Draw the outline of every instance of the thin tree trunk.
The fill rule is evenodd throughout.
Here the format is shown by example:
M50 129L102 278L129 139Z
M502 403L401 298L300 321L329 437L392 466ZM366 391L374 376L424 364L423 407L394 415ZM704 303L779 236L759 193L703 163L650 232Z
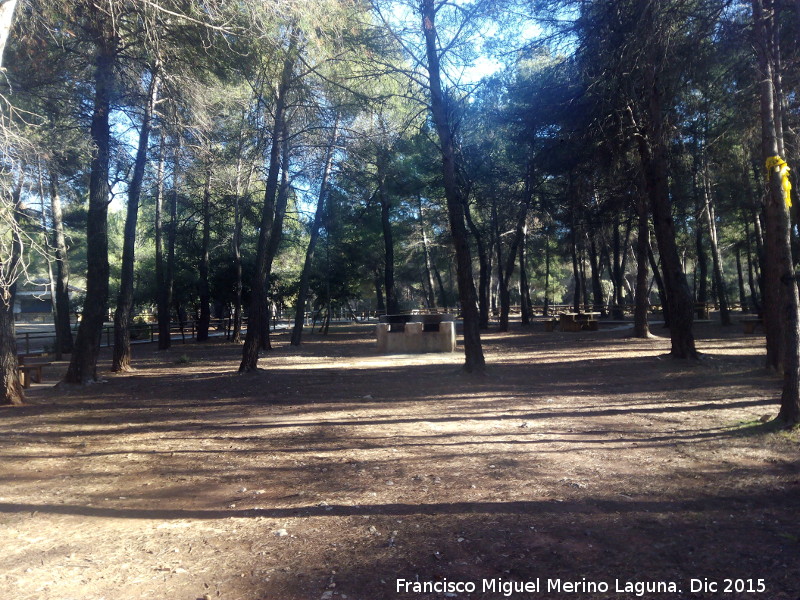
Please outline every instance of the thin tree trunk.
M753 260L751 239L749 226L746 222L745 226L748 269L748 284L750 291L750 304L752 308L756 313L761 314L761 302L758 292L755 261Z
M434 23L436 13L433 0L422 0L420 5L422 16L422 27L426 44L427 66L429 75L431 110L440 142L442 161L443 182L447 204L451 233L455 247L458 284L463 322L465 354L465 368L467 372L481 373L485 372L485 360L480 339L480 322L472 272L472 264L464 218L463 202L456 177L456 154L440 78L440 69L436 31Z
M612 315L613 319L617 320L621 320L624 316L621 304L622 302L622 248L619 229L620 225L618 215L615 215L613 224L612 241L613 259L611 267L612 271L613 294Z
M206 171L203 195L203 218L202 241L199 269L198 291L200 306L196 337L198 342L208 341L209 336L210 316L210 298L209 275L210 257L211 209L211 165L209 164Z
M386 298L387 309L387 313L392 314L396 314L399 310L394 281L394 247L390 217L391 205L391 199L388 192L385 179L386 176L384 171L383 160L379 160L379 186L378 190L381 209L381 221L384 245L384 286Z
M699 225L699 218L695 233L696 256L697 264L697 273L695 277L695 298L697 305L705 308L708 302L708 287L707 283L708 277L708 262L703 239L703 229Z
M73 344L70 316L69 285L70 272L63 223L63 215L59 191L58 174L51 168L49 181L50 187L51 210L53 223L53 239L52 244L54 248L56 269L55 278L55 296L54 300L55 314L56 342L59 353L68 354L72 352Z
M549 300L550 278L551 257L549 236L549 232L546 228L545 233L545 286L544 295L543 316L545 317L549 316Z
M661 273L660 267L655 258L651 243L648 249L648 259L653 276L659 295L660 302L662 307L662 313L664 320L664 325L667 329L669 326L669 299L666 293L665 287Z
M425 264L425 283L427 287L426 292L428 300L428 307L434 310L438 308L437 304L432 271L432 263L424 216L422 198L418 195L419 224L423 245L423 249Z
M384 314L386 311L385 306L385 302L382 287L382 282L383 278L381 273L376 273L373 279L375 288L376 296L376 309L379 314Z
M570 212L571 216L570 239L570 254L571 258L574 284L573 301L573 311L578 314L581 310L580 301L581 303L581 280L578 262L577 239L577 234L575 220L575 207Z
M489 326L491 271L491 267L490 258L479 230L473 220L468 203L464 202L464 213L467 225L475 240L478 255L479 267L478 301L479 305L479 327L486 330Z
M526 183L526 190L524 199L517 211L514 235L507 255L505 268L502 273L501 288L501 302L500 331L507 331L509 318L510 306L510 281L514 270L515 262L517 258L518 250L524 241L525 231L525 225L527 218L528 211L532 198L532 194L529 183ZM498 251L498 260L500 259L500 255ZM498 244L500 243L498 235Z
M128 200L124 235L120 286L114 318L114 343L112 371L122 372L131 370L130 323L133 304L135 248L139 206L142 186L147 158L152 119L158 92L158 67L152 70L146 105L143 116L132 178L128 188Z
M234 213L234 231L232 241L232 248L234 263L235 282L234 287L233 320L231 336L231 341L237 344L241 342L242 314L242 296L243 292L241 244L241 240L243 221L242 210L240 205L241 201L241 194L238 171L237 173L236 194Z
M286 97L289 91L296 56L297 30L292 26L289 45L283 64L281 79L278 89L275 107L268 174L257 249L256 270L253 280L247 332L239 372L255 371L258 367L259 350L262 345L263 324L266 319L266 287L268 276L268 239L278 187L282 141L284 130L286 103Z
M289 135L286 123L284 123L284 135L282 141L282 158L281 181L277 196L275 212L267 248L267 259L265 289L265 297L269 290L272 265L277 254L282 240L283 226L290 191L289 174ZM269 333L269 317L278 309L273 302L268 305L267 317L262 324L262 350L271 350L271 343Z
M717 232L714 207L712 203L709 177L708 172L708 165L705 163L703 177L703 193L705 208L706 222L709 232L712 254L713 273L719 306L721 323L722 327L731 325L730 313L725 286L722 259L719 248L717 236Z
M523 232L523 237L522 242L519 246L519 256L520 270L519 283L521 302L521 325L530 325L532 316L532 306L527 268L527 226L525 226Z
M589 238L589 254L592 288L593 306L593 311L600 312L601 317L606 317L606 308L603 299L600 274L599 259L594 233Z
M155 275L157 286L156 298L158 327L158 347L160 351L166 349L170 346L169 337L170 326L169 305L166 290L166 279L163 248L164 244L163 213L164 185L164 168L166 147L163 126L160 132L159 155L156 177L156 192L154 226L155 248Z
M89 196L89 206L87 218L87 260L86 293L81 319L70 363L64 379L65 383L84 385L97 379L97 363L103 326L106 320L109 287L108 234L107 216L109 196L110 134L109 114L115 83L116 40L110 30L110 24L101 21L97 35L97 55L95 63L95 93L90 135L94 148L90 169Z
M647 314L649 309L648 262L648 254L650 247L649 224L647 204L644 194L639 194L639 199L637 203L638 219L638 233L636 250L637 270L637 276L635 294L634 321L634 337L647 339L650 335Z
M311 227L309 243L306 251L305 258L300 280L298 294L295 305L295 319L290 344L298 347L301 343L305 311L310 283L311 272L316 245L318 240L323 217L325 210L325 199L327 195L328 181L333 161L333 152L336 142L339 118L338 113L335 120L331 139L326 150L326 154L314 218Z
M737 278L740 306L740 312L747 312L747 297L745 288L741 255L741 247L737 245L735 254L737 271Z

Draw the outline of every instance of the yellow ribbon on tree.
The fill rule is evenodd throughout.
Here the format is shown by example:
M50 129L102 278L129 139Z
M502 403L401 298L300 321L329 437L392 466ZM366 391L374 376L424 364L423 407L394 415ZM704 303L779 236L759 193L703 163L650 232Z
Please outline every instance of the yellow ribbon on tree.
M790 169L786 162L779 156L773 156L766 159L766 168L768 172L767 178L769 174L774 168L781 176L781 184L783 191L787 208L792 206L790 191L792 187L789 178L789 173Z

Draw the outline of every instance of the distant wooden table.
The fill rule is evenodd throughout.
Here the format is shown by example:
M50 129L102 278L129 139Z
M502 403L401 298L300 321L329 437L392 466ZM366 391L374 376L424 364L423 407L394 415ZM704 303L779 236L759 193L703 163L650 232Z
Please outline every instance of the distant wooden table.
M28 359L41 357L43 353L26 353L17 355L18 365L18 371L20 382L25 389L29 388L32 383L41 383L42 377L42 368L53 363L44 361L36 361L32 362Z
M585 330L594 331L598 331L598 321L596 317L601 313L590 313L561 313L559 322L560 330L565 331L576 332Z

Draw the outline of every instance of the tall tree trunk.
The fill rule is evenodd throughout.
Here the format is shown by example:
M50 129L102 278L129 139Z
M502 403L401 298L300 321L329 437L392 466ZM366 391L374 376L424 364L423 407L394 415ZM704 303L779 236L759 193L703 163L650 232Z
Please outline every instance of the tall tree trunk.
M501 288L501 302L500 331L507 331L509 318L510 306L510 282L514 269L519 247L524 244L525 228L529 208L532 198L532 191L529 183L526 183L526 190L523 202L521 203L517 212L514 234L506 259L505 268L502 273ZM498 251L498 260L500 259L500 255ZM498 234L498 244L500 243Z
M55 278L55 299L54 297L56 341L58 352L68 354L72 352L73 344L70 316L69 284L70 272L63 223L63 215L59 190L58 174L51 168L49 177L52 221L53 219L53 237L52 244L54 248L56 269Z
M636 250L637 274L635 294L634 321L634 337L647 339L650 335L647 314L649 309L648 262L648 254L650 246L649 223L646 198L641 192L637 203L638 221L638 233Z
M115 84L116 39L104 17L98 16L100 20L96 34L97 55L95 62L95 92L90 134L94 149L90 170L89 193L89 206L87 218L87 261L86 292L82 315L70 363L64 379L64 383L85 384L97 380L97 364L103 327L107 317L107 307L109 287L108 235L107 218L109 195L110 133L109 116L110 104Z
M592 310L600 313L601 317L606 317L606 308L603 299L599 262L599 257L596 244L595 234L593 233L589 238L589 257L592 288L592 300L593 298Z
M114 318L114 343L112 371L122 372L131 370L130 322L133 305L135 248L139 206L142 186L147 158L152 119L158 92L158 66L152 69L146 104L143 116L132 178L128 188L128 200L124 235L120 286Z
M661 270L655 258L651 244L648 248L648 259L653 275L659 295L660 302L662 307L662 313L664 320L664 326L668 328L670 320L669 317L669 299L666 293L664 282L661 274Z
M385 177L385 167L382 160L379 160L379 184L378 191L381 209L381 221L384 244L384 286L386 298L387 309L387 313L392 314L397 314L399 310L394 281L394 247L390 217L391 205L391 198L388 192Z
M697 267L697 273L695 276L695 299L697 304L701 305L705 308L708 302L708 287L707 283L708 277L708 262L705 247L703 240L703 229L700 225L700 218L703 208L699 208L698 217L696 221L695 239Z
M24 403L24 392L19 380L14 315L14 307L16 291L16 281L20 274L24 243L18 219L21 212L21 198L25 175L24 168L20 168L19 175L12 192L12 201L14 218L11 224L13 238L11 252L7 262L0 264L0 280L3 284L0 288L0 405L20 405Z
M639 138L639 151L644 173L644 180L651 207L657 243L662 262L664 285L669 307L669 319L671 343L671 357L681 359L698 358L692 330L693 324L693 305L692 296L684 274L677 246L675 229L668 186L668 162L661 101L661 92L654 82L651 87L649 112L652 130Z
M530 294L530 290L527 267L527 224L523 230L523 237L522 242L519 246L519 262L520 266L519 287L521 302L521 325L530 325L532 316L532 304Z
M467 225L475 240L478 255L479 267L478 301L479 305L479 328L486 330L489 326L490 300L491 272L491 263L489 255L479 230L473 220L468 203L464 201L464 213Z
M283 226L290 191L289 172L289 135L287 124L284 122L284 133L282 141L282 157L281 180L278 192L273 222L267 248L267 260L265 290L265 298L269 291L272 265L277 254L282 240ZM273 302L268 304L267 317L262 323L262 350L271 350L269 319L277 310L277 306Z
M750 304L752 308L756 313L761 314L761 302L757 284L756 267L753 257L751 239L749 226L746 222L745 234L746 232L746 243L748 267L748 284L750 291Z
M727 326L731 325L730 313L725 286L721 255L718 243L716 223L714 207L711 196L710 179L708 172L708 165L704 163L703 184L703 194L705 207L706 223L708 228L712 254L713 273L720 311L721 326Z
M781 118L781 106L775 104L773 74L767 33L772 15L764 13L762 0L752 0L755 31L755 45L758 69L762 131L762 158L768 167L768 191L765 212L766 221L765 234L766 263L764 289L770 293L764 297L764 325L771 336L779 335L782 328L783 356L771 357L783 371L783 385L780 411L777 418L790 426L800 422L800 299L792 261L788 201L784 197L783 180L785 176L781 156L782 148L777 125Z
M155 276L157 284L157 299L156 297L158 328L158 350L164 350L170 347L170 306L166 288L166 268L163 249L164 245L163 211L164 189L164 169L166 148L164 131L163 126L160 132L159 153L157 172L154 227L155 247Z
M544 293L543 316L549 316L549 299L550 281L551 257L549 235L549 231L546 227L545 232L545 288Z
M456 176L456 157L451 128L440 78L440 67L436 31L434 23L436 13L433 0L422 0L420 5L422 16L422 28L426 45L431 101L431 111L439 138L442 161L443 182L447 204L451 233L455 247L458 284L463 320L465 355L465 368L467 372L481 373L485 372L485 360L481 343L477 301L472 273L472 264L464 219L463 203Z
M430 249L424 215L422 199L421 196L418 196L419 224L423 245L423 249L425 264L425 280L428 308L436 310L438 307L436 299L432 269L432 265Z
M233 319L231 337L231 341L237 344L241 342L242 314L243 274L242 268L241 239L243 222L243 218L241 206L241 192L238 172L237 171L236 194L234 213L234 230L232 240L232 250L234 262L235 283L234 288Z
M508 331L508 319L510 308L510 298L505 271L505 263L502 248L502 239L497 208L497 198L493 194L491 204L491 225L493 233L496 261L497 287L497 298L499 302L499 331L503 332Z
M382 273L378 272L374 274L373 280L376 294L376 309L379 314L384 314L386 311L386 307L383 293L382 284L383 278Z
M619 229L620 225L618 215L615 214L614 219L612 235L612 240L613 260L610 266L612 270L613 297L612 312L612 318L616 320L621 320L624 316L622 308L623 288L622 246Z
M268 174L257 249L256 270L252 285L251 300L248 318L248 327L239 372L255 371L258 367L259 350L263 343L262 339L264 322L268 318L266 312L266 288L268 277L268 237L271 227L275 202L278 190L278 179L280 168L280 160L285 121L286 99L290 86L296 57L297 29L292 27L288 49L283 62L281 79L278 88L275 107Z
M304 319L314 255L325 210L325 200L327 195L328 183L333 161L333 153L336 142L339 118L337 113L330 141L327 148L314 218L311 226L309 243L307 248L299 285L299 290L295 305L295 319L290 344L298 347L301 343Z
M740 308L740 312L747 312L748 307L747 296L745 288L741 255L741 247L737 245L735 254L737 271L737 281L739 294Z
M581 277L578 263L577 238L576 226L573 218L570 231L570 254L571 258L574 284L573 293L573 311L578 314L581 310Z
M196 336L198 342L207 341L209 336L210 314L210 296L209 275L210 257L211 207L211 165L209 164L206 171L203 195L203 223L201 253L199 267L198 291L200 307Z

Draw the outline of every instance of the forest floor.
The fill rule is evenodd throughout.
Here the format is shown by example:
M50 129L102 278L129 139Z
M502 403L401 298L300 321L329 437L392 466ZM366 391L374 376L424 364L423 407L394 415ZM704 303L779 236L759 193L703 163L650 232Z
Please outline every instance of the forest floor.
M370 326L335 327L328 336L308 336L300 349L289 347L285 332L272 337L275 349L262 357L258 374L237 374L241 347L220 342L180 345L160 353L151 345L134 347L134 373L111 375L108 354L101 358L106 382L84 388L53 387L66 363L45 368L46 382L28 389L29 406L0 410L0 588L8 599L330 600L508 598L747 598L796 600L800 595L800 458L798 435L761 422L776 415L781 382L763 369L763 335L744 335L738 326L701 325L695 330L704 360L690 364L665 358L670 344L661 328L651 340L626 339L622 330L576 333L515 329L483 336L489 372L478 378L462 373L463 354L377 356ZM475 584L475 591L415 592L415 584ZM510 592L512 583L529 582L528 591ZM660 582L660 592L647 591L647 582Z

